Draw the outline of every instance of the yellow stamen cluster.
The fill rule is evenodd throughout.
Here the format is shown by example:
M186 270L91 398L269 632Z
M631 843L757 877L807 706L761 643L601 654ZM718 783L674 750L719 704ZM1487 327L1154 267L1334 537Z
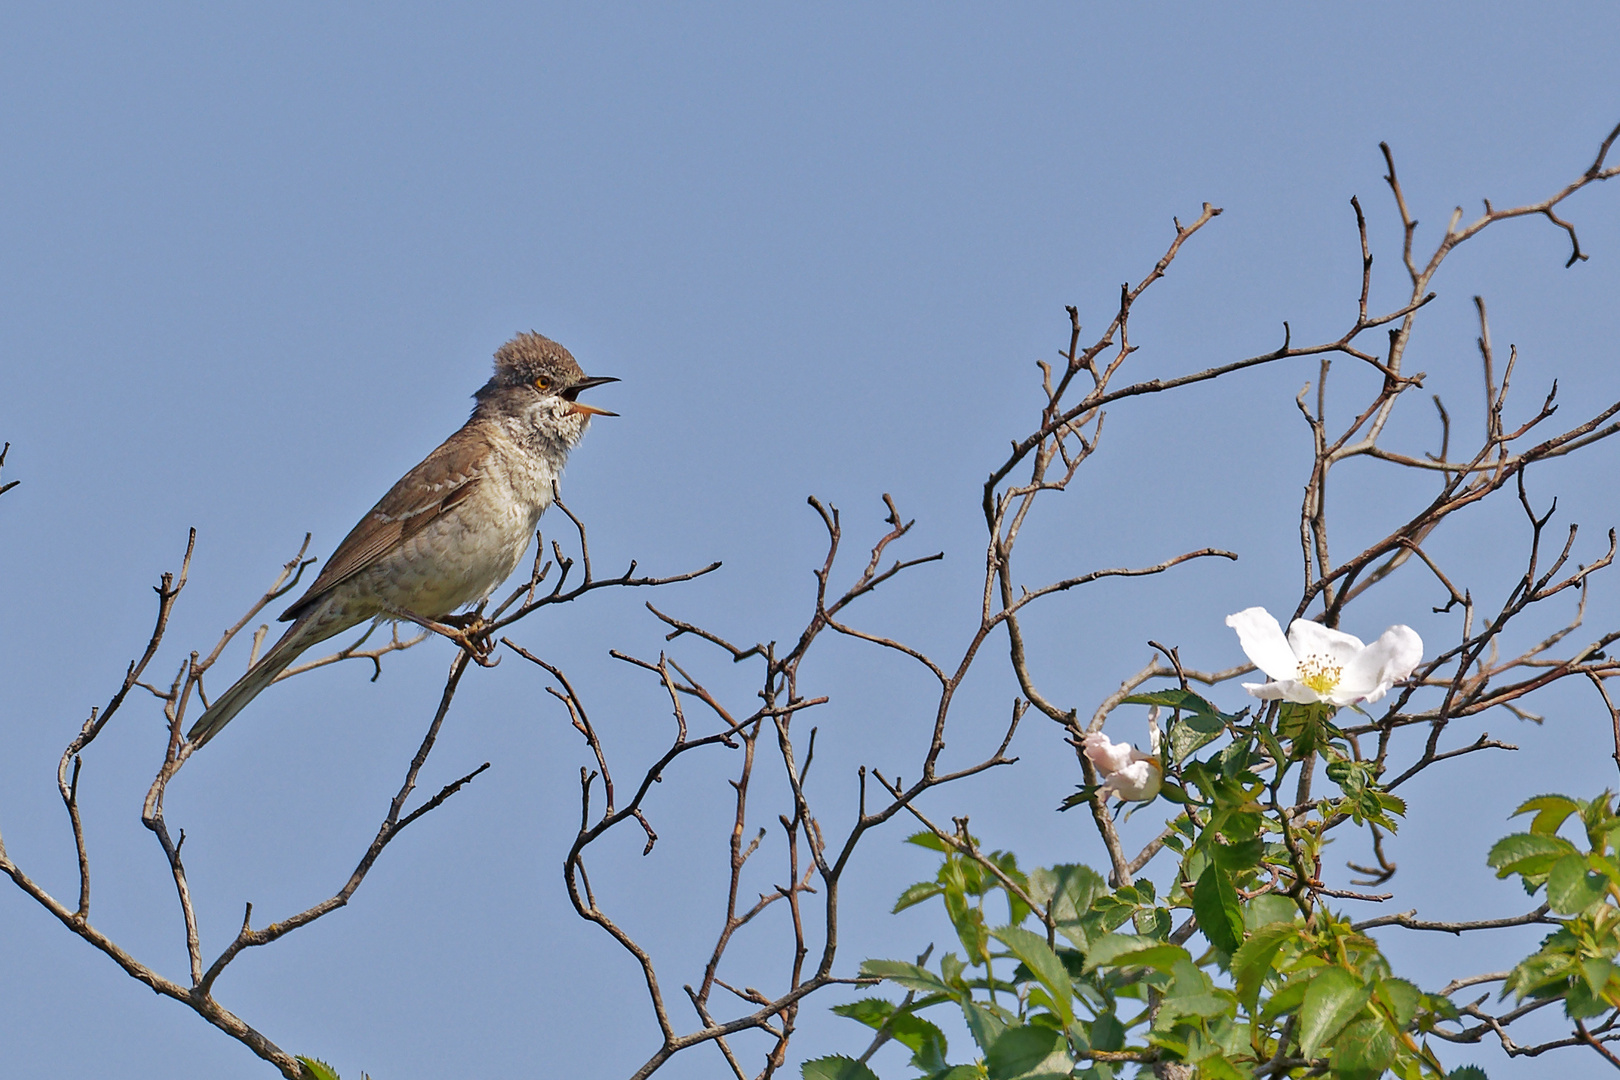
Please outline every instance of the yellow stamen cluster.
M1320 695L1327 696L1339 682L1343 670L1341 665L1332 662L1330 658L1314 654L1300 660L1298 664L1299 681Z

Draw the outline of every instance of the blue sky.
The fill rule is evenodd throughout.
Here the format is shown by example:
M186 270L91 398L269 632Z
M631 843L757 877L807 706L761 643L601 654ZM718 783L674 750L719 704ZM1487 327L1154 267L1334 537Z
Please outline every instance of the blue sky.
M323 556L391 482L460 424L500 342L531 327L565 342L589 372L620 376L564 483L603 565L677 571L722 558L722 574L655 597L663 608L745 641L797 635L823 540L807 494L839 504L854 549L879 532L883 491L918 521L912 546L948 556L872 602L866 623L947 653L969 632L982 562L977 486L1036 407L1034 364L1067 343L1066 303L1095 327L1205 200L1225 208L1135 316L1144 375L1190 371L1275 346L1285 318L1299 340L1335 336L1353 315L1358 266L1350 195L1368 208L1379 272L1395 271L1398 237L1376 144L1390 142L1427 243L1453 207L1539 199L1579 173L1616 120L1620 14L1610 5L918 5L279 5L10 5L0 28L0 438L13 443L1 518L0 825L12 856L61 896L72 891L71 846L51 777L61 748L145 642L155 582L198 528L197 555L158 672L229 625L309 530ZM239 962L218 993L282 1046L382 1080L449 1075L624 1075L652 1051L654 1032L631 965L569 911L556 869L575 825L581 745L537 676L513 660L469 679L424 787L491 759L491 771L395 843L348 910ZM1243 559L1055 599L1032 622L1034 661L1050 693L1087 711L1163 639L1205 668L1239 661L1223 615L1254 603L1291 609L1307 439L1291 403L1312 364L1116 409L1103 452L1024 539L1029 580L1222 545ZM300 909L336 887L371 836L426 721L451 651L438 642L391 660L375 685L356 667L328 670L269 691L176 781L168 816L185 830L207 951L223 946L249 899L265 919ZM1496 341L1519 344L1525 406L1555 376L1570 407L1620 397L1620 191L1585 191L1567 206L1592 259L1566 272L1567 240L1545 221L1510 222L1457 254L1410 359L1462 417L1478 417L1471 295L1491 301ZM19 1076L266 1076L265 1067L183 1008L145 992L13 889L0 892L0 1041ZM1589 795L1615 782L1596 702L1574 693L1543 700L1544 728L1497 716L1481 727L1525 747L1517 756L1466 758L1420 798L1395 848L1403 905L1436 917L1516 913L1525 899L1482 864L1514 803L1549 788ZM97 743L84 768L98 924L167 973L184 971L171 885L137 808L161 752L158 710L140 701ZM650 812L665 838L646 861L631 844L598 858L599 886L686 982L716 924L706 876L724 851L725 760L666 782ZM657 655L659 628L629 594L540 615L517 637L573 673L629 759L668 730L654 687L626 679L607 648ZM1077 778L1056 731L1032 723L1015 745L1024 762L929 804L1034 862L1104 859L1082 822L1051 812ZM912 762L925 727L914 673L840 643L807 669L835 699L820 722L828 804L837 806L856 765ZM895 828L875 836L848 894L844 959L915 953L945 930L924 911L884 915L898 889L932 870ZM1613 447L1538 476L1534 490L1598 536L1616 522ZM1444 552L1483 596L1509 585L1518 521L1503 513L1458 532ZM964 755L1000 721L1012 691L1003 660L991 655L960 706ZM1370 637L1395 620L1444 636L1424 583L1369 600L1346 628ZM1386 938L1420 979L1511 960L1478 945ZM1344 489L1344 546L1395 515L1393 493L1368 469ZM809 1005L795 1051L812 1055L856 1048L855 1026L827 1014ZM744 702L751 690L712 655L675 646ZM1594 629L1620 620L1612 583L1599 583L1587 614ZM1414 410L1393 434L1430 449L1433 419ZM700 1049L667 1075L714 1076L719 1058ZM1494 1077L1536 1074L1481 1052ZM771 937L738 959L775 963ZM1562 1075L1597 1075L1595 1060L1570 1059ZM1392 272L1373 304L1399 302Z

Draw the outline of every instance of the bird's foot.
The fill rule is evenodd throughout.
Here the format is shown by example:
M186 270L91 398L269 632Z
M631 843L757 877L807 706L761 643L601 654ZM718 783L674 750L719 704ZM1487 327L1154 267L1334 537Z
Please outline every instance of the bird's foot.
M388 614L413 623L447 638L464 650L473 661L484 667L495 667L499 662L499 657L490 658L496 646L490 635L490 629L479 612L442 616L437 620L427 618L401 608L389 608Z
M499 657L492 657L496 645L491 635L492 629L485 621L480 612L472 612L457 616L446 617L444 621L457 629L450 637L465 650L473 661L484 667L495 667L499 662Z
M482 619L478 619L476 623L465 628L451 628L444 635L462 648L474 662L484 667L495 667L500 661L500 657L492 657L495 645Z

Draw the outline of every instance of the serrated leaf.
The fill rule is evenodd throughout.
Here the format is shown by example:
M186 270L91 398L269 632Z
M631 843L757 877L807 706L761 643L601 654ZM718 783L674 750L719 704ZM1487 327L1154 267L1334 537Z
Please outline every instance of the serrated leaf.
M1126 1040L1126 1032L1123 1024L1114 1013L1108 1012L1100 1015L1089 1027L1089 1043L1094 1050L1116 1051L1124 1048Z
M1291 922L1279 923L1267 925L1256 931L1231 955L1231 970L1239 1000L1251 1014L1256 1008L1260 991L1266 975L1270 973L1277 953L1297 937L1299 927Z
M1087 954L1085 968L1090 971L1102 966L1130 967L1145 966L1169 973L1178 960L1190 957L1186 949L1151 938L1132 935L1110 934L1101 937L1093 943L1091 952Z
M1246 903L1245 924L1250 931L1278 922L1291 922L1300 916L1298 905L1289 897L1275 893L1266 893Z
M1023 928L1010 926L992 932L994 937L1003 943L1035 976L1050 996L1054 1010L1066 1025L1074 1023L1074 1015L1071 1002L1072 990L1069 974L1062 961L1051 949L1043 937Z
M1263 837L1256 836L1246 840L1234 843L1216 843L1210 846L1210 851L1216 863L1228 872L1234 875L1258 866L1264 854L1265 844Z
M868 959L861 964L861 974L889 980L905 988L931 994L938 993L955 996L953 989L937 975L915 964L898 961Z
M1161 1011L1154 1025L1162 1030L1170 1028L1175 1017L1186 1016L1215 1017L1233 1012L1234 996L1228 991L1216 989L1210 977L1190 961L1179 961L1174 968L1172 982L1161 1000Z
M837 1015L853 1019L875 1029L881 1028L886 1020L894 1013L896 1007L894 1003L882 998L865 998L852 1002L832 1006L830 1011Z
M297 1059L303 1067L304 1074L307 1080L340 1080L334 1068L322 1060L299 1056Z
M1337 1080L1375 1080L1382 1076L1397 1054L1397 1045L1394 1035L1384 1023L1369 1018L1349 1024L1333 1042L1329 1061L1332 1076Z
M843 1055L835 1055L805 1061L801 1068L801 1077L805 1080L879 1080L876 1074L864 1063Z
M1314 1058L1322 1047L1364 1008L1371 994L1371 989L1356 975L1342 968L1334 966L1323 969L1312 978L1306 988L1300 1010L1299 1036L1301 1055L1306 1058Z
M1168 742L1172 761L1179 764L1186 761L1201 748L1218 738L1221 729L1211 732L1200 731L1192 723L1184 722L1173 726L1168 735ZM1176 801L1184 803L1188 800L1184 796Z
M1193 910L1201 930L1212 945L1229 955L1236 952L1243 942L1243 911L1230 874L1213 862L1202 873L1195 884L1192 897Z
M1241 1071L1223 1056L1219 1054L1201 1059L1198 1064L1198 1080L1247 1080L1253 1073Z
M1489 1080L1486 1072L1477 1065L1464 1065L1451 1070L1447 1075L1447 1080Z
M1578 854L1569 854L1561 858L1552 866L1546 883L1548 902L1554 912L1569 915L1579 914L1607 896L1608 878L1591 871L1585 858Z
M918 882L905 889L900 896L891 910L891 914L897 913L942 893L944 888L936 882Z
M1195 693L1177 688L1162 690L1130 695L1122 699L1122 704L1133 704L1156 705L1164 708L1177 709L1187 712L1220 715L1219 711L1212 704Z
M1422 991L1414 984L1404 979L1390 977L1378 980L1375 986L1375 993L1379 1000L1390 1013L1398 1027L1403 1028L1410 1024L1415 1017L1421 1005L1423 997Z
M964 998L960 1002L970 1034L981 1050L986 1050L995 1043L1007 1026L1005 1021L989 1008Z
M1088 912L1097 897L1107 892L1106 882L1095 870L1081 864L1061 864L1046 868L1038 868L1029 874L1029 890L1032 897L1048 907L1054 920L1061 923L1075 921Z
M1279 1017L1298 1010L1302 1004L1305 992L1316 970L1305 970L1296 972L1288 977L1284 982L1266 1001L1260 1012L1261 1020L1268 1023Z
M1511 816L1515 817L1530 813L1536 814L1531 825L1531 833L1541 835L1554 835L1568 817L1580 809L1579 804L1569 797L1557 794L1544 794L1525 800Z
M833 1006L831 1012L853 1019L875 1030L887 1030L895 1041L913 1051L915 1064L929 1072L933 1072L945 1068L944 1058L948 1052L946 1038L935 1024L909 1011L896 1011L895 1003L879 998L865 998L854 1002Z
M983 913L977 906L969 903L963 893L955 889L947 888L944 893L946 910L970 961L976 964L982 963L989 958L988 946L989 936Z
M1503 838L1493 845L1486 861L1496 872L1500 879L1516 874L1529 878L1542 878L1560 858L1577 853L1574 845L1561 837L1524 833L1518 833Z
M1021 1025L1006 1028L989 1049L985 1057L988 1080L1009 1080L1029 1074L1054 1054L1062 1043L1061 1033L1045 1026Z

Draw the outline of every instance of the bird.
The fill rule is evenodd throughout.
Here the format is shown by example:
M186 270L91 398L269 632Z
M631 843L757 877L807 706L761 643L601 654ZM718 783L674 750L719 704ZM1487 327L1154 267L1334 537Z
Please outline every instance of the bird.
M399 480L340 543L307 591L279 617L293 625L241 678L207 706L185 737L193 750L207 743L306 649L367 620L442 620L461 607L481 603L518 565L552 496L569 453L582 439L592 416L618 414L576 400L580 391L619 379L585 375L571 353L558 343L533 331L519 334L495 351L493 377L474 394L475 405L467 422Z

